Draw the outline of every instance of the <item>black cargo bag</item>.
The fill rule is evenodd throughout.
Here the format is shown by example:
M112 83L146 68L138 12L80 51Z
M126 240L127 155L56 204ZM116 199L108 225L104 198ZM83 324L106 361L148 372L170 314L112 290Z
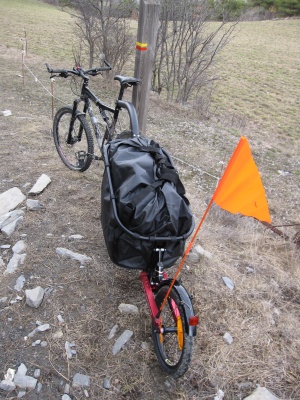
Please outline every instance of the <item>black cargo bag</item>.
M104 152L105 170L102 182L101 207L101 222L105 240L109 255L112 261L119 266L132 269L148 270L155 267L157 254L154 250L158 248L165 248L161 259L165 268L171 267L179 257L183 255L186 238L191 234L194 224L188 201L184 195L185 191L168 153L160 147L158 143L143 137L138 137L129 139L118 139L105 146Z

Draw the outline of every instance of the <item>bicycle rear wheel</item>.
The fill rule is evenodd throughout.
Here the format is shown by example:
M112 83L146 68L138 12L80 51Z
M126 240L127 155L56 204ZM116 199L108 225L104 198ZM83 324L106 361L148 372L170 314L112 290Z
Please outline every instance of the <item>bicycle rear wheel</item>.
M76 117L72 131L70 143L67 142L72 115L72 107L64 107L59 109L54 118L53 127L53 134L55 145L59 155L63 162L69 169L82 172L88 169L93 159L94 149L93 137L89 126L84 116L79 114Z
M161 313L163 333L159 332L153 322L152 327L152 334L154 345L154 349L160 364L167 373L175 378L182 376L187 370L192 357L193 341L193 337L187 334L185 328L186 320L185 311L181 301L175 289L173 288L165 305ZM168 290L168 286L163 286L158 291L155 297L156 305L160 307Z

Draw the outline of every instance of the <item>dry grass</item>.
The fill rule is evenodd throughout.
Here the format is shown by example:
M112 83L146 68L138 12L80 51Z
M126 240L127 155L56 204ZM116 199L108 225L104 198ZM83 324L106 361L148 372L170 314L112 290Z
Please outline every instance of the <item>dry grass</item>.
M299 374L300 334L300 294L299 249L291 241L286 241L254 220L231 215L215 207L211 210L197 241L214 256L210 259L205 259L184 269L182 276L183 283L194 296L194 303L201 320L195 344L194 358L187 374L175 383L161 372L154 354L150 333L150 319L137 273L112 266L105 249L99 220L102 165L95 162L89 171L80 175L68 170L60 163L51 138L51 100L39 83L34 82L30 73L26 71L25 88L17 76L20 72L20 48L19 36L26 25L30 48L27 64L46 87L50 83L44 65L45 61L57 66L72 53L67 39L70 28L66 15L33 0L19 1L2 1L3 11L0 18L2 51L1 109L12 109L13 116L0 119L0 193L16 185L27 194L26 183L33 184L42 173L48 173L53 183L38 197L45 207L43 212L28 212L18 231L9 239L0 236L0 243L14 244L23 232L27 234L28 255L22 271L26 278L26 289L39 285L52 290L48 298L38 310L29 309L23 302L5 308L0 314L1 322L0 364L1 374L23 362L29 367L29 375L38 367L42 369L43 399L59 398L64 386L77 371L91 376L90 398L95 399L184 399L212 399L219 388L225 391L226 400L242 399L252 392L257 385L264 385L282 399L300 400ZM278 82L285 82L280 91L285 98L287 90L296 103L294 86L282 71L290 70L292 75L299 64L299 55L294 48L296 63L287 55L285 60L279 57L287 40L292 51L291 29L299 29L299 21L275 21L271 23L256 23L241 25L241 33L231 45L224 65L228 70L226 85L219 88L219 107L233 117L227 118L228 129L197 119L191 110L168 105L153 94L149 112L148 136L155 138L179 159L197 167L198 171L178 161L178 167L183 178L197 222L203 213L217 181L207 173L219 176L241 134L247 134L251 128L250 143L266 187L274 225L299 223L299 162L297 155L299 132L295 129L292 140L282 143L279 129L273 130L269 121L279 121L272 110L261 130L261 120L246 92L229 90L234 83L240 88L248 85L247 80L255 78L259 61L264 56L272 66ZM257 26L261 28L264 44L273 28L283 27L281 33L287 37L277 44L276 55L259 41L249 43L249 49L257 47L256 52L244 59L241 52L246 40L243 30L259 37ZM47 349L31 347L31 341L24 342L23 337L31 331L36 320L51 323L51 332L44 335L49 344ZM113 340L108 339L109 330L117 323L120 331L132 328L134 336L123 351L116 358L111 355ZM76 262L57 257L55 247L64 247L91 256L93 261L82 270ZM0 278L0 297L13 298L16 275ZM67 82L56 81L56 94L69 104L73 96ZM140 311L138 316L119 315L118 306L121 302L137 304ZM70 360L66 359L64 345L66 340L76 343L77 356ZM295 126L295 120L273 103L279 112L282 126ZM229 276L235 282L235 289L230 292L222 282L222 276ZM79 242L68 242L68 235L81 233L85 238ZM299 226L281 228L292 238L299 230ZM232 345L226 344L221 337L228 331L235 339ZM102 389L102 380L107 377L111 379L111 390ZM98 86L105 95L111 91L112 83L102 87L101 79ZM73 390L74 399L85 399L83 392ZM63 315L66 324L60 327L56 317L59 313ZM270 70L266 67L264 80L273 80ZM233 68L230 61L239 57L239 68ZM52 336L60 328L64 337L57 339ZM263 90L259 99L266 102L270 99ZM239 122L248 108L245 124ZM14 20L13 29L8 27L7 20ZM281 61L278 68L271 55ZM279 175L278 170L288 171L288 175ZM6 263L11 254L2 254ZM26 398L33 399L37 396L31 392ZM143 341L149 350L142 349ZM233 112L230 107L240 108Z

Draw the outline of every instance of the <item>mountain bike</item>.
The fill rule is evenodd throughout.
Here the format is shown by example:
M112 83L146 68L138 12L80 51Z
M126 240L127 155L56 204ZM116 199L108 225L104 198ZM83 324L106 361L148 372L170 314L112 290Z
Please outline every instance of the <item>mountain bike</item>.
M46 63L46 67L52 78L56 76L66 78L70 76L80 77L83 81L79 98L75 99L72 107L64 106L55 113L53 124L53 133L55 145L59 155L65 165L72 170L83 172L87 170L94 159L103 160L108 178L109 186L108 195L118 227L138 241L154 241L155 245L152 266L146 269L141 265L140 279L144 289L152 321L152 334L155 352L159 362L164 371L175 378L182 376L187 371L192 356L193 344L198 318L194 313L191 297L179 281L170 279L164 269L162 260L165 249L166 242L171 241L177 242L185 239L193 232L194 225L183 235L179 237L145 237L129 230L122 222L117 210L116 201L117 196L114 190L109 165L108 147L113 143L115 138L136 138L140 137L136 111L132 103L122 100L125 89L139 84L139 79L117 75L113 78L120 83L120 90L114 108L104 104L89 88L89 76L95 76L111 69L110 63L104 61L105 66L86 70L78 67L69 70L63 69L53 69ZM119 133L116 128L121 109L128 113L130 123L128 129ZM97 107L104 124L104 132L101 131L100 124L92 111L91 102ZM91 128L87 120L87 115L89 116L97 143L101 153L100 157L94 155L94 142ZM79 102L83 102L83 111L79 109ZM112 115L111 119L108 114Z

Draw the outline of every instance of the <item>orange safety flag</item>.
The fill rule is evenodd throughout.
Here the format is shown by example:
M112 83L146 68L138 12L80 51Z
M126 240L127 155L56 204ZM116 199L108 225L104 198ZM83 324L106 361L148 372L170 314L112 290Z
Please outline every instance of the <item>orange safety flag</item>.
M234 152L216 189L212 199L219 207L234 214L239 213L244 215L253 217L261 221L271 223L271 219L269 211L264 187L262 183L258 169L253 159L248 141L245 137L242 137L239 142Z

